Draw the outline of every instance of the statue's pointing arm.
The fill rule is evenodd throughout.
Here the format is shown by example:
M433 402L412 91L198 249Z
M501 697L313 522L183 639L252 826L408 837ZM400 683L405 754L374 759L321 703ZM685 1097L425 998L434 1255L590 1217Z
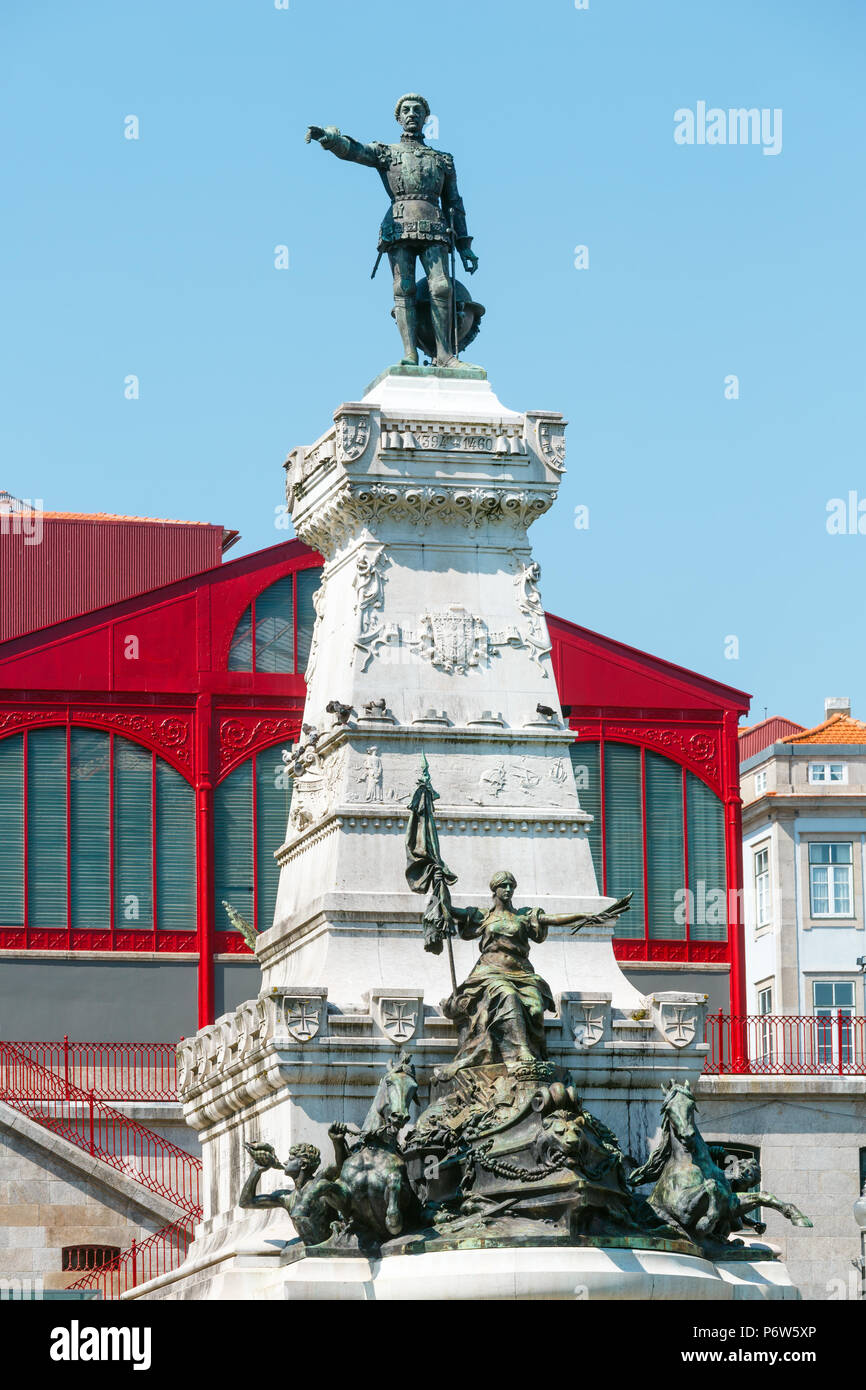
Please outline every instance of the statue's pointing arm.
M446 219L453 220L456 246L465 270L471 274L478 268L478 258L471 248L473 238L469 235L464 205L458 189L455 166L452 156L447 154L445 179L442 195L442 203Z
M381 145L376 143L364 144L340 132L338 128L331 126L323 128L313 125L307 129L306 141L315 140L324 148L341 159L378 168L381 162Z

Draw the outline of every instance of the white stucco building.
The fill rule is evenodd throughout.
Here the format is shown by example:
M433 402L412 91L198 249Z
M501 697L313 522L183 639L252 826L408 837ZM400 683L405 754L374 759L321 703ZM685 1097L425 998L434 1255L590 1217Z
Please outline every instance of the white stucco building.
M866 918L864 914L864 883L866 879L866 722L853 718L848 699L827 699L824 720L815 727L785 734L754 752L741 763L743 818L747 990L748 1012L755 1015L795 1015L805 1018L833 1017L836 1028L817 1030L821 1064L829 1062L828 1049L845 1051L861 1043L864 1009L864 966L866 962ZM746 739L761 742L757 728L746 735ZM776 733L772 721L767 721L769 737Z

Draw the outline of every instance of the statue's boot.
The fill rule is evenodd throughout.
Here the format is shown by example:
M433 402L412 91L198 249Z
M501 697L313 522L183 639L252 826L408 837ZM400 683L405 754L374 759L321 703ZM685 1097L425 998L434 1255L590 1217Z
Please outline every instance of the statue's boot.
M395 317L403 345L404 355L401 361L401 365L418 365L416 326L417 317L415 300L396 298L395 303Z
M450 285L446 293L431 293L430 300L431 319L436 343L436 355L434 364L438 367L450 367L459 365L459 361L453 350L452 293Z

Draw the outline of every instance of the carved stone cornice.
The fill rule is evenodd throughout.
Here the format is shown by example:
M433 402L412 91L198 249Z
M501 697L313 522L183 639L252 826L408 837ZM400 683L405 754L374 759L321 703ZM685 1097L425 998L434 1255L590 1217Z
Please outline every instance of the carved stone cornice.
M552 506L557 497L557 486L549 482L526 486L483 483L473 487L465 482L420 484L408 480L353 482L346 478L321 503L304 511L302 504L297 508L294 520L299 538L330 559L338 547L349 541L365 526L377 527L384 517L423 528L435 521L459 525L472 533L483 523L501 524L522 532Z

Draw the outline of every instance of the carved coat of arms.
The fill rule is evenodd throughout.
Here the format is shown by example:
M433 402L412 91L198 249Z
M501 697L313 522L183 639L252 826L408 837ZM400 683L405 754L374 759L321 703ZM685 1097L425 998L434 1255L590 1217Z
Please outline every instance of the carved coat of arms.
M563 472L565 468L566 445L564 425L545 421L541 421L538 428L538 438L540 451L546 462L557 472Z
M364 453L370 438L370 418L368 414L342 415L337 422L337 439L340 456L343 460L351 462L357 460Z
M477 666L488 657L488 635L486 625L483 620L471 614L462 606L452 605L444 612L422 614L420 625L420 654L431 661L433 665L449 674L470 669Z

